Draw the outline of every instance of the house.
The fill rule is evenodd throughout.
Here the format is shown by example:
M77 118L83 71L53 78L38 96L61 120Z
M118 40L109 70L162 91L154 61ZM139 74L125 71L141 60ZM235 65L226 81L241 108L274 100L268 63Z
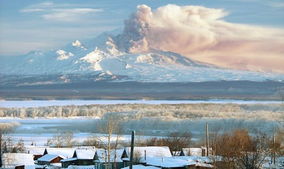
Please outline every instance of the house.
M41 157L37 159L37 164L40 165L49 165L57 163L60 163L61 160L65 158L59 155L50 154L46 154Z
M193 157L186 156L182 157L174 156L172 157L152 157L147 159L145 165L159 167L163 169L204 169L213 168L213 165L210 164L201 160L197 160Z
M171 151L170 151L169 147L165 146L146 146L144 147L134 147L134 162L139 162L141 163L144 159L144 161L149 157L172 157ZM130 147L125 148L123 154L124 156L120 158L124 159L126 157L130 158Z
M190 167L195 166L196 162L192 161L188 161L186 160L173 157L149 157L148 159L147 157L146 163L145 165L149 166L153 166L158 167L164 169L181 169L192 168Z
M108 155L108 151L104 149L98 149L94 150L90 151L92 152L75 150L73 156L70 158L61 160L62 166L64 168L68 168L71 166L75 167L82 166L88 166L92 165L96 167L95 168L99 169L103 169L107 168L107 165L111 165L112 168L118 168L116 169L122 168L128 165L128 163L126 163L122 160L126 160L128 158L126 153L127 152L122 149L113 149L110 151L110 155Z
M27 145L26 150L28 154L32 154L34 155L34 159L36 160L42 156L46 154L50 154L59 155L63 157L68 158L72 157L73 153L76 149L94 149L94 147L82 147L64 148L52 148L44 146L28 146Z
M37 146L39 147L31 146L27 146L26 151L34 156L34 163L36 164L35 167L38 168L44 168L48 166L50 168L58 168L62 167L61 159L62 160L67 159L73 157L75 150L79 152L84 151L95 151L95 147L91 146L74 147L70 148L51 148L43 146Z
M84 149L79 149L75 150L72 157L70 158L65 159L61 160L62 166L64 168L66 168L71 165L80 166L84 166L93 165L96 163L94 162L99 162L98 158L99 160L98 154L97 154L95 149L88 149L90 150Z
M113 149L110 151L110 155L108 156L108 153L105 149L97 149L97 151L99 158L100 164L102 165L102 169L107 168L107 165L111 165L112 168L122 168L127 166L128 165L127 156L124 155L123 154L124 150L125 149ZM122 160L123 155L125 158L123 159ZM108 161L108 157L111 158ZM122 161L125 160L127 161Z
M181 153L180 151L180 156L206 156L206 147L202 147L200 148L182 148ZM211 152L213 152L212 148L209 148L209 155L210 155L214 154Z
M152 167L156 168L169 169L186 169L213 168L213 166L208 162L210 162L208 158L209 157L200 157L176 156L172 156L169 147L160 146L149 146L145 147L134 147L134 164L140 164L135 166L138 168ZM129 160L130 152L130 148L128 147L123 151L121 159L124 159Z

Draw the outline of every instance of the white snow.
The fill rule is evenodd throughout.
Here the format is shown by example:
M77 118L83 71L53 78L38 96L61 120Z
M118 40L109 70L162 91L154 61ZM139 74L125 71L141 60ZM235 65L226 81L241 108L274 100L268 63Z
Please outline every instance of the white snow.
M126 68L125 66L126 69L133 68L133 66L129 64L126 64Z
M180 156L182 157L176 156L172 156L174 157L150 157L145 160L147 161L145 161L147 165L158 166L158 167L171 168L189 166L200 166L209 168L213 168L213 165L209 164L212 162L208 157L194 156Z
M39 155L43 155L43 154L46 148L48 155L57 155L63 158L69 158L73 157L74 152L76 151L77 155L77 158L82 159L86 159L93 158L95 151L95 147L91 146L78 147L66 148L52 148L44 146L26 146L26 151L30 154Z
M171 157L153 157L151 158L147 158L146 163L148 165L149 165L165 168L169 168L182 167L191 165L195 165L196 163L196 162L192 160L187 160L189 161L185 160Z
M80 59L80 60L85 61L91 64L90 68L91 67L94 71L102 71L103 69L101 67L100 63L99 63L102 59L106 57L104 52L101 51L96 48L95 50L89 53Z
M3 156L3 167L6 168L14 168L16 166L23 165L27 165L31 166L34 165L33 155L32 154L18 153L4 153Z
M81 48L82 49L87 50L82 44L79 40L74 40L76 41L72 42L72 46L75 47Z
M43 155L43 154L45 150L46 149L49 155L58 155L62 157L67 158L72 156L76 148L51 148L44 146L26 146L26 151L31 154L38 155Z
M204 81L239 80L264 81L270 79L268 80L284 81L284 75L282 74L234 70L219 68L192 60L184 56L174 53L165 51L153 50L143 53L131 54L119 49L116 43L110 36L102 35L93 40L84 42L84 46L80 41L76 40L70 45L65 48L54 51L42 52L32 52L18 59L4 60L0 60L0 71L4 74L54 74L58 73L65 74L82 73L80 74L97 72L102 73L110 72L114 77L112 80L116 80L115 76L122 75L126 77L125 79L119 79L119 81L159 82L200 82ZM95 80L100 80L104 78L99 78ZM78 48L83 49L85 50L78 50Z
M60 155L49 154L47 154L43 156L38 159L38 161L50 162L51 161L59 156ZM65 158L63 157L62 157L60 158Z
M74 56L73 53L64 51L65 50L57 50L56 52L58 56L57 59L58 60L64 60L68 59L73 56Z
M182 148L182 150L185 156L189 156L187 155L194 156L202 156L202 149L206 150L206 147L202 147L200 148ZM212 152L212 148L209 148L209 154L213 153Z
M107 41L106 40L107 51L111 54L109 55L117 56L123 54L123 53L118 50L116 45L112 38L109 37Z
M96 150L95 148L91 149L87 148L88 149L77 149L75 150L77 155L78 156L73 158L82 159L93 159L93 158L95 154Z
M67 167L69 168L67 169L95 169L95 166L93 165L81 166L71 165Z
M154 62L153 57L152 59L151 55L147 54L149 55L139 55L136 60L136 63L144 63L153 64Z
M115 150L112 149L110 153L110 161L122 162L122 161L121 157L124 150L123 149L119 149ZM106 162L107 160L108 152L104 149L96 149L97 153L99 157L100 162Z
M146 158L151 157L172 157L172 155L170 151L169 147L165 146L147 146L145 147L135 147L134 150L134 154L136 153L140 155L141 157L145 157L145 152L146 154ZM129 158L130 156L130 147L129 147L125 150L127 150L128 156Z
M160 167L149 166L137 165L133 165L133 169L160 169ZM123 167L125 168L121 168L124 169L129 169L129 167Z

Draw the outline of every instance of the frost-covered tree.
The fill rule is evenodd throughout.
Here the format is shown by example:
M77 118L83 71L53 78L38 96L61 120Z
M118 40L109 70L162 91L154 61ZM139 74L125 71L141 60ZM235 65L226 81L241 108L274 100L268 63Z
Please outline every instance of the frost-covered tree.
M108 164L107 167L108 168L112 167L111 166L111 154L112 148L114 151L115 156L116 154L116 150L119 143L121 130L121 121L117 116L115 113L109 113L108 115L104 117L100 123L98 123L97 128L103 133L105 133L106 141L101 140L103 147L106 151L107 157L106 159ZM115 139L113 140L112 138L114 137ZM116 159L114 156L114 160ZM114 161L113 161L114 163L116 162Z
M75 144L75 140L74 142L73 137L74 139L73 134L72 132L61 132L56 134L50 139L48 139L46 145L51 146L58 147L56 148L65 147L71 147Z
M15 127L20 124L16 123L0 123L0 168L1 168L3 164L2 165L2 161L3 149L2 149L4 145L3 138L4 140L4 134L8 133L9 132Z

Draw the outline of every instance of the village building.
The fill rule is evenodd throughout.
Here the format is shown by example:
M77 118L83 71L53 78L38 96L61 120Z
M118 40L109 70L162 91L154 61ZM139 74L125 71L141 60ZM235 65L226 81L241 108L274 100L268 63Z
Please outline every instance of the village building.
M206 147L202 147L200 148L182 148L181 153L180 151L180 156L206 156ZM213 152L212 148L209 148L209 150L208 154L211 155L213 154Z
M97 162L98 160L98 156L95 149L89 150L82 150L78 149L76 150L75 150L72 157L70 158L65 159L61 160L62 166L64 168L66 168L71 165L81 166L94 165L96 160Z
M172 157L171 151L170 151L169 147L165 146L145 146L143 147L134 147L134 160L139 161L144 161L149 157ZM130 157L130 147L126 147L128 148L125 148L123 154L124 154L128 157Z
M110 152L110 156L108 156L108 154L107 150L103 149L96 149L89 153L85 151L81 152L76 150L73 155L72 158L61 160L62 166L63 168L67 168L70 166L88 166L92 165L97 169L102 169L109 168L108 166L109 164L111 168L115 168L119 169L124 167L128 164L125 164L121 158L123 153L123 149L119 149L115 150L113 148ZM84 155L80 154L83 153L84 153Z
M51 154L47 154L45 155L44 155L41 157L37 159L37 164L40 165L46 165L57 164L61 164L60 162L63 158L64 160L64 157L57 155Z

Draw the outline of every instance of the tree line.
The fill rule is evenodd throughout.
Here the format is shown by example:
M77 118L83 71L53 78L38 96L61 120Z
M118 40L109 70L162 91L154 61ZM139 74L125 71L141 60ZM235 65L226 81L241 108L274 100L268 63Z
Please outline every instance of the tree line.
M24 118L47 117L71 117L78 116L97 117L101 118L107 113L111 112L115 112L120 113L120 117L123 118L139 119L148 117L151 118L174 119L182 119L211 118L217 118L254 119L275 120L284 119L284 106L280 104L267 104L263 105L259 104L254 105L246 104L242 105L238 104L210 104L202 103L200 104L188 104L170 105L166 104L162 105L129 104L111 105L100 105L70 106L51 106L47 107L25 108L0 108L0 117L15 117Z

